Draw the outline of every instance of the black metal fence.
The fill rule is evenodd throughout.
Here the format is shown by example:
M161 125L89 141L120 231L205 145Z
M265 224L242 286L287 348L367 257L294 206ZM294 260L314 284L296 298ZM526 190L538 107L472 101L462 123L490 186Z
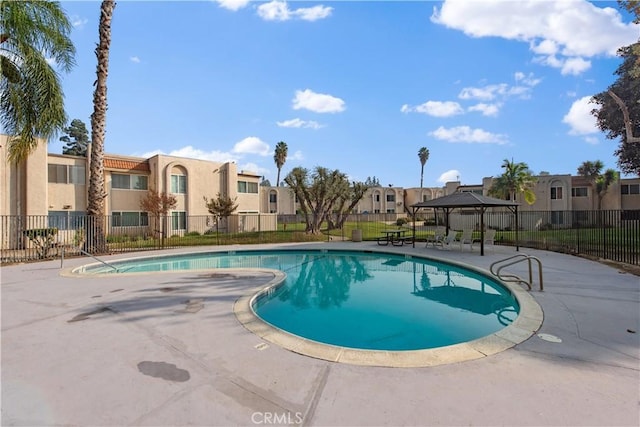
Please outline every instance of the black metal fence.
M300 215L252 214L236 215L217 221L211 216L173 216L154 218L138 213L99 218L84 216L0 216L0 262L4 264L76 255L90 248L87 241L100 234L104 243L102 253L115 253L174 248L182 246L294 242L332 240L349 240L353 237L364 240L376 240L385 229L403 227L410 235L415 228L417 241L429 238L436 226L446 223L443 215L430 211L417 214L415 221L405 214L366 214L350 215L340 229L327 230L325 224L321 235L306 234L304 217ZM521 246L605 259L640 266L640 210L622 211L519 211L517 222L514 214L508 211L485 212L483 220L475 209L455 210L449 217L449 227L455 230L472 229L479 233L481 222L488 228L496 229L496 244L513 245L517 243Z

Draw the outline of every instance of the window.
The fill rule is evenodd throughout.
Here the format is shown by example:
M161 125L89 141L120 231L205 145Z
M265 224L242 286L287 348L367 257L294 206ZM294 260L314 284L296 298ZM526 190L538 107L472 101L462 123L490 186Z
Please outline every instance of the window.
M386 197L386 201L389 202L395 202L395 194L387 194Z
M147 176L139 175L132 175L131 178L132 189L141 190L147 190L148 186L148 178Z
M269 194L269 202L272 203L276 203L277 201L277 195L276 193L273 193Z
M148 186L148 177L143 175L135 175L117 174L111 173L112 181L112 189L122 189L147 190Z
M551 187L551 199L554 200L560 200L563 198L562 195L562 187Z
M48 167L48 183L55 183L68 184L85 185L85 165L71 165L49 164Z
M393 209L388 209L387 208L386 213L395 213L395 210Z
M422 197L422 202L425 202L431 200L430 196L426 194L423 194Z
M249 193L258 194L258 183L254 182L238 181L238 192L241 193Z
M564 212L562 211L552 211L551 214L551 224L555 225L559 225L564 224Z
M374 197L375 202L380 202L380 195L378 194L377 193Z
M623 184L625 185L621 185L621 194L624 195L636 194L640 194L640 184Z
M171 175L171 192L173 193L182 194L186 194L187 183L186 180L186 175Z
M173 212L172 213L172 229L175 230L186 230L186 212L182 211L175 211Z
M83 227L84 219L86 213L83 211L48 211L48 227L55 227L61 230L77 230Z
M146 212L112 212L112 226L117 227L145 226L149 226L148 213Z
M576 187L571 189L572 197L587 197L588 195L588 189L585 187Z

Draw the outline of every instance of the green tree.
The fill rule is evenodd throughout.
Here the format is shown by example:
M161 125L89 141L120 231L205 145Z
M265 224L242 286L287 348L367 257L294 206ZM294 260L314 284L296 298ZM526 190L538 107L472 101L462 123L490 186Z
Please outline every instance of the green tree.
M87 129L85 123L78 119L73 119L68 127L63 128L64 135L59 140L67 144L63 147L62 154L86 157L87 148L90 143L89 134Z
M530 205L535 203L536 197L533 189L537 179L534 177L527 164L523 162L516 163L512 160L504 159L502 166L504 173L494 180L488 192L490 196L516 201L517 194L523 194L525 202Z
M331 213L327 218L328 226L329 230L334 229L342 229L345 221L362 198L370 187L366 184L361 182L352 182L346 191L342 191L335 203Z
M380 186L380 182L378 178L374 176L372 177L367 177L366 181L365 179L365 184L369 187L378 187Z
M597 209L601 211L602 205L602 199L606 194L611 185L618 180L618 173L612 169L608 169L602 172L604 165L602 161L598 160L594 161L585 161L578 167L577 171L578 175L582 176L588 179L592 187L597 198Z
M605 133L608 139L615 139L620 138L619 147L613 152L618 158L618 165L624 173L640 174L640 102L638 102L640 91L640 39L635 44L618 49L618 55L624 60L615 72L617 79L607 90L593 96L591 101L599 106L591 111L596 118L598 127ZM619 5L635 16L634 23L640 23L640 0L619 0Z
M216 197L211 199L203 198L208 211L214 217L216 225L216 231L219 232L219 223L229 217L236 210L238 206L235 199L232 199L228 196L217 193Z
M0 125L10 137L8 145L8 156L11 161L18 162L25 159L38 145L37 137L47 140L63 129L67 121L64 105L64 97L59 75L46 60L52 59L58 68L68 73L75 64L75 49L69 36L72 27L66 15L58 2L48 1L2 1L0 3Z
M94 111L91 116L92 137L90 167L90 175L88 193L88 214L91 218L92 226L88 229L87 244L88 251L92 253L104 253L107 249L106 244L104 223L105 213L105 199L107 195L104 180L104 142L106 122L107 100L107 82L109 63L109 55L111 39L111 24L115 3L111 0L102 0L99 24L99 42L95 50L97 61L97 78L93 98Z
M287 156L288 152L288 148L286 142L281 141L276 144L274 155L274 160L278 170L277 174L276 187L280 185L280 175L282 167L286 161Z
M358 193L364 195L362 188L366 184L358 183L350 184L346 175L338 170L332 170L322 167L316 167L311 174L306 168L296 167L285 177L284 181L295 195L300 206L300 211L304 215L306 224L306 232L312 234L320 234L320 227L323 222L328 220L330 215L335 211L344 212L352 210L347 206L355 206L362 196L358 197ZM333 222L335 224L344 222L344 219L338 218Z
M425 147L421 147L419 150L418 155L421 165L420 187L422 190L423 186L423 181L424 167L429 158L429 150Z
M260 183L260 186L267 187L271 187L271 185L270 181L263 176Z

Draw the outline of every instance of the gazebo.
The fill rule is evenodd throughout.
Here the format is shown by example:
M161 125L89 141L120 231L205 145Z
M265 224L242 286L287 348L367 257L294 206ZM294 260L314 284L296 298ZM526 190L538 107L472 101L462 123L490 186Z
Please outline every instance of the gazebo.
M457 208L475 208L480 214L480 230L481 234L480 247L480 255L484 256L484 213L488 208L505 207L512 211L515 216L516 246L516 250L519 250L518 241L518 203L485 196L469 192L457 192L452 194L431 200L411 205L413 219L413 245L415 248L415 238L416 232L415 219L417 211L424 208L442 209L445 214L445 219L448 232L449 224L449 215L451 211Z

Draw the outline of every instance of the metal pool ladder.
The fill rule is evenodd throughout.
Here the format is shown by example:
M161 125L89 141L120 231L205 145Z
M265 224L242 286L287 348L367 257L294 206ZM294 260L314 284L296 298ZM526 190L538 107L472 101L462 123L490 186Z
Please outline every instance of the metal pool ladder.
M543 292L543 281L542 264L539 258L525 254L519 254L497 261L491 264L490 269L491 273L500 279L506 282L514 282L527 285L528 289L532 291L533 279L533 275L532 260L537 262L538 266L539 282L539 290ZM508 273L501 273L503 268L517 264L526 260L528 264L528 281L514 274Z

